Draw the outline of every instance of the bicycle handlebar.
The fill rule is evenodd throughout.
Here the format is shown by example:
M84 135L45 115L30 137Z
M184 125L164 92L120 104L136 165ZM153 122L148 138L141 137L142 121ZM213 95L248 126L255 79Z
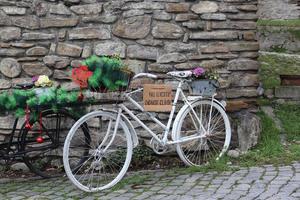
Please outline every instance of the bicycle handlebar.
M133 78L134 79L142 77L152 78L153 79L157 79L157 75L152 74L148 73L138 73L140 74L136 74Z

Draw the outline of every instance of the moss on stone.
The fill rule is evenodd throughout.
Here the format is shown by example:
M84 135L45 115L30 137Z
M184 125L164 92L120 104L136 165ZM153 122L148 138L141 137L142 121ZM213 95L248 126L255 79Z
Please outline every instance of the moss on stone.
M265 89L272 89L281 84L280 75L300 75L300 56L287 54L271 53L264 52L260 55L259 59L261 63L261 66L259 71L260 77Z
M300 40L300 30L298 29L299 30L292 29L287 30L297 39Z
M300 19L292 19L286 20L274 19L276 20L272 19L260 19L257 21L257 25L260 26L279 26L296 27L300 27Z
M283 53L289 52L287 51L289 50L285 48L280 45L274 45L276 46L272 46L271 49L272 52Z

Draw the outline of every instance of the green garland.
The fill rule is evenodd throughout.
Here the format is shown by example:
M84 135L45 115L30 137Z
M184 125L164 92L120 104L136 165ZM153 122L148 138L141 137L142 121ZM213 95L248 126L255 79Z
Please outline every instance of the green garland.
M125 66L124 65L119 57L113 56L115 57L109 57L105 56L99 57L94 55L86 59L82 64L85 66L87 66L89 71L93 72L92 76L88 78L88 87L92 90L97 90L102 89L110 91L113 91L122 90L123 88L128 86L130 79L133 75L134 73Z
M69 92L64 89L60 88L59 89L55 88L34 88L36 89L24 90L17 89L0 93L0 111L15 111L15 115L18 117L25 115L25 109L27 105L30 108L35 109L39 106L44 107L55 109L64 107L67 104L78 103L78 95L81 94L77 91L73 91ZM37 93L40 89L40 94Z

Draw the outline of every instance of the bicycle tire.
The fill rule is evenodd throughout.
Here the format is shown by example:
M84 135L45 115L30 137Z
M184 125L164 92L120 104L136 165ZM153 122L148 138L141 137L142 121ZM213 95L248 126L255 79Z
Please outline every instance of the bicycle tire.
M32 127L29 131L25 127L25 122L22 127L21 132L21 136L20 151L24 152L23 157L24 162L32 172L40 176L45 178L49 178L56 177L62 174L64 169L63 166L62 156L63 144L66 136L70 127L76 122L78 118L74 116L64 109L60 109L56 110L49 109L41 112L42 125L42 129L41 131L39 119L29 121ZM38 143L35 139L41 135L44 141L42 143Z
M115 135L113 134L116 121L116 114L108 112L99 111L95 111L85 115L76 122L71 129L65 141L63 153L63 160L66 174L72 183L81 190L88 192L94 192L99 191L113 187L116 184L123 178L129 166L131 159L133 146L129 130L126 124L120 119L117 131ZM83 125L81 124L86 124L91 138L90 144L84 144L85 142L82 138L82 133L77 129ZM87 145L89 149L89 155L84 158L85 162L80 162L80 165L76 164L78 163L77 159L83 159L77 156L78 153L83 147L87 149ZM72 149L69 147L75 147Z
M200 166L208 163L214 160L218 160L226 152L229 147L231 138L231 132L230 123L227 115L224 109L219 105L214 102L206 100L201 100L195 102L191 104L191 107L188 106L184 107L179 113L178 122L175 128L176 132L174 140L183 140L188 137L195 136L204 136L201 138L195 139L185 142L179 143L176 145L176 149L179 156L184 163L189 166ZM198 120L196 119L195 114L197 114L198 118L201 122L203 126L206 131L203 131L200 124L195 122Z

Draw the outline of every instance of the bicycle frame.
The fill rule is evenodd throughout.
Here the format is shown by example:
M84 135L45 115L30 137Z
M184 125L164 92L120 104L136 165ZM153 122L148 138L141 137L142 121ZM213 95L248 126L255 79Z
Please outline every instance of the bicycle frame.
M192 135L183 139L174 141L173 140L169 141L168 138L169 133L170 135L170 127L171 127L176 108L177 102L178 104L179 97L182 97L183 102L191 108L194 115L195 115L196 119L200 125L200 129L205 133L207 132L203 126L200 119L199 118L192 107L190 102L187 97L184 93L182 89L182 84L187 81L179 79L181 80L180 81L176 90L175 96L172 104L172 108L170 112L169 117L167 124L167 125L164 124L151 113L144 110L144 108L137 102L132 98L131 99L131 95L138 92L143 91L143 88L140 88L134 91L127 93L124 94L124 97L130 102L138 108L142 113L146 113L151 119L153 121L163 128L164 130L163 134L163 138L161 139L146 125L131 111L123 104L118 104L119 107L117 119L119 119L123 111L126 113L140 125L159 143L164 146L166 145L170 145L184 142L205 137L203 134L199 135ZM198 96L194 98L196 99L200 99L203 97L199 96ZM211 101L214 101L214 97L213 95ZM210 114L211 116L211 112L210 110Z

